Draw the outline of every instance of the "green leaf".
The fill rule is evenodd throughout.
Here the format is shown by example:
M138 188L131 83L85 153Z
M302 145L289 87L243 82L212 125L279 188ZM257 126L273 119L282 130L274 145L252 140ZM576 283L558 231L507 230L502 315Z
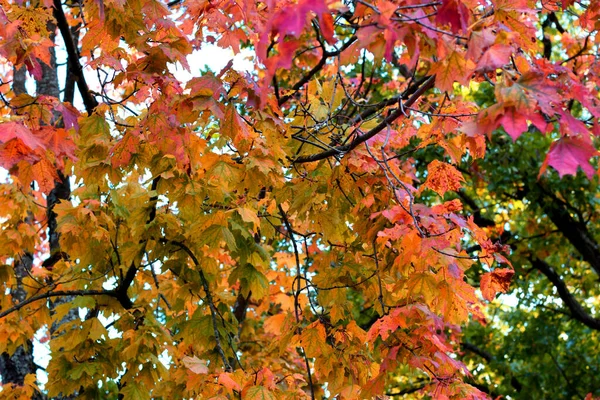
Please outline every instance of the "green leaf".
M277 400L276 396L266 388L262 386L252 386L243 391L243 398L247 400Z
M247 296L250 291L252 292L252 297L258 301L268 294L269 290L269 283L264 274L263 274L250 264L246 264L242 267L236 268L231 274L229 278L230 284L233 284L239 280L241 283L241 289L242 295Z
M224 241L226 244L229 250L233 252L237 250L235 238L231 231L227 227L219 225L212 225L202 233L202 237L199 244L204 244L213 245L217 243Z

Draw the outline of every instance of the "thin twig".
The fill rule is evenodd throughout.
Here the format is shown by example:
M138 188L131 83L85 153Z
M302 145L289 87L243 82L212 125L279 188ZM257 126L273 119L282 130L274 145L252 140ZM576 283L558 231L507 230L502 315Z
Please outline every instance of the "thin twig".
M403 107L399 107L386 118L371 130L358 136L349 143L344 145L338 146L332 149L323 152L305 156L297 157L291 161L296 164L311 162L322 160L333 156L337 156L345 154L352 150L376 135L397 119L405 115ZM435 76L429 76L419 87L408 100L404 103L404 107L412 106L425 92L433 87L435 80Z
M188 246L181 242L164 239L160 241L175 245L181 248L191 258L198 270L198 273L204 290L206 294L206 299L209 306L215 338L217 350L222 360L226 372L230 372L234 370L230 364L229 364L221 343L217 320L217 311L208 282L205 276L199 261L195 255Z
M297 334L301 334L301 329L299 325L299 307L298 296L302 290L301 283L302 276L301 275L301 271L299 254L296 242L293 236L293 230L285 212L279 203L278 207L289 237L292 243L295 257L297 274L296 278L293 282L297 282L298 290L294 292L294 303L296 323L298 323ZM311 395L311 399L314 400L315 398L311 372L309 360L303 347L299 345L300 352L304 359L306 367L308 383L310 387Z

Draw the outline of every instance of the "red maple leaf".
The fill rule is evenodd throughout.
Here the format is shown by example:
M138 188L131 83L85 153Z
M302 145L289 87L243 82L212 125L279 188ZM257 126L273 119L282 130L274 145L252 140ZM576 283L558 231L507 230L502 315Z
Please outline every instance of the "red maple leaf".
M513 140L516 140L523 132L527 131L528 127L527 121L525 115L513 107L507 107L502 115L499 119L500 124L504 127L505 131L510 135Z
M436 22L441 25L448 24L453 32L457 33L460 31L466 31L468 26L469 12L468 8L459 0L444 0L441 7L438 10L436 17Z
M0 143L5 143L13 139L20 139L24 144L32 150L34 150L37 148L43 148L44 146L43 142L34 135L29 128L17 122L6 122L0 124Z
M477 64L476 70L482 72L490 71L494 71L508 63L513 52L512 47L502 44L495 44L485 51L485 52Z
M579 166L590 180L594 173L594 169L589 162L590 158L598 154L591 142L580 137L563 137L552 144L544 162L540 170L540 175L545 171L548 165L552 166L559 174L562 178L565 174L576 175Z

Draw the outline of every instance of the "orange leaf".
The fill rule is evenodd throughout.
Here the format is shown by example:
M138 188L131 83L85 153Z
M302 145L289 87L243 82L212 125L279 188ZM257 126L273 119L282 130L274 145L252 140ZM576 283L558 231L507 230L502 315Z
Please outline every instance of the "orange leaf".
M45 157L38 162L32 166L32 170L33 178L38 182L41 191L45 193L49 193L54 187L54 182L59 179L56 169Z
M492 272L486 273L481 277L480 286L484 298L489 301L493 301L497 293L497 292L506 293L509 288L511 280L514 274L514 270L506 268L496 269Z
M226 109L224 118L221 125L221 134L232 141L238 150L242 151L247 151L254 136L248 127L246 123L237 112L233 103L230 103Z
M218 378L218 383L231 390L233 390L240 391L241 389L240 385L235 381L232 378L230 373L221 373Z
M448 191L455 191L461 188L461 182L464 182L464 179L459 171L451 165L434 159L428 166L428 175L423 188L430 188L441 196L442 196Z
M270 317L265 320L264 325L264 329L266 333L270 333L276 335L282 335L282 330L286 316L285 314L278 314Z
M18 137L9 141L4 144L0 144L0 166L9 169L21 161L25 161L31 164L37 162L40 158L38 154L32 152L30 148L23 143Z

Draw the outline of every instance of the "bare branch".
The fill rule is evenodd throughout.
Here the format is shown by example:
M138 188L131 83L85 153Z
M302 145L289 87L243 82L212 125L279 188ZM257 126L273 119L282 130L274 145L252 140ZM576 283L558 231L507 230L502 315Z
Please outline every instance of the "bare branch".
M316 74L324 67L326 63L328 58L333 57L338 55L346 49L353 43L357 40L357 36L353 36L346 42L337 50L329 52L323 48L323 54L321 58L318 63L291 88L292 92L296 92L312 79L312 77ZM294 94L292 93L279 98L278 103L280 106L286 103Z
M433 87L435 80L435 76L429 76L422 84L403 105L403 107L399 107L370 131L358 136L349 143L344 145L341 145L326 151L306 156L301 156L291 161L296 164L318 161L329 157L342 155L347 153L373 137L397 119L405 115L404 109L411 106L428 90Z
M461 347L463 350L467 350L481 357L488 362L491 362L494 358L490 353L482 349L481 349L475 345L468 342L461 342Z
M300 323L299 312L299 306L300 308L298 297L302 290L301 283L302 276L301 275L301 270L299 254L296 241L293 235L293 229L282 206L278 204L279 211L287 231L289 237L293 246L296 264L297 275L294 282L297 282L298 289L294 292L295 308L295 314L296 322ZM314 400L315 398L310 364L303 347L299 345L298 349L300 349L299 353L304 358L308 382L311 394L311 399ZM297 332L300 335L302 329L298 325Z

